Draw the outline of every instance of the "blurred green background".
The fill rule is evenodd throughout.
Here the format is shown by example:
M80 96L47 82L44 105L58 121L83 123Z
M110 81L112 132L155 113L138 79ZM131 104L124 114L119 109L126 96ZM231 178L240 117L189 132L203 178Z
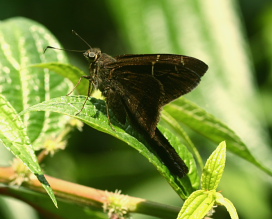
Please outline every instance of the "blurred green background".
M99 47L104 52L113 56L129 53L176 53L196 57L206 62L210 68L199 87L188 97L224 122L238 134L247 145L255 156L267 166L271 167L272 99L272 2L268 0L250 1L242 0L238 1L208 0L203 1L191 0L99 0L79 1L63 0L54 1L14 0L5 1L0 0L0 20L20 16L32 19L42 24L56 36L64 48L81 50L87 49L83 42L73 35L71 30L76 30L92 47ZM132 148L108 135L104 134L85 126L83 132L74 131L71 135L67 149L58 153L51 159L47 159L44 169L47 174L95 188L112 191L119 189L125 194L181 207L182 202L167 183L147 160ZM232 201L237 208L239 216L246 219L257 218L267 219L272 217L271 203L272 199L271 178L249 163L229 154L227 162L227 167L220 186L223 191L223 195ZM2 200L0 206L0 218L21 218L22 212L30 219L43 218L25 205L16 208L14 213L14 202L10 206L8 202ZM208 156L214 148L213 144L192 133L192 137L204 158ZM88 73L88 65L80 53L68 53L71 62ZM213 218L229 218L228 214L224 208L218 207ZM150 217L136 214L134 218L152 219Z

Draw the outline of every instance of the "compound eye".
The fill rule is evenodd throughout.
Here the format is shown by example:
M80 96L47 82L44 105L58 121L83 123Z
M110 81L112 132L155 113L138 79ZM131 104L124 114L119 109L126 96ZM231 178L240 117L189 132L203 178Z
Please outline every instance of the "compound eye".
M93 63L97 61L97 59L99 59L101 53L100 50L90 49L88 50L83 53L83 54L86 59L91 63Z
M96 61L97 55L97 54L93 52L89 52L88 55L89 59L94 61L95 59Z

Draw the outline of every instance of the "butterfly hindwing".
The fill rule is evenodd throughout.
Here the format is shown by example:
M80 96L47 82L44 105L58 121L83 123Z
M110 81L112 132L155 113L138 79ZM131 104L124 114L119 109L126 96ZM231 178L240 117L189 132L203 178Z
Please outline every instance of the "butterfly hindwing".
M117 104L119 105L124 104L125 109L129 117L133 116L132 120L133 119L137 121L140 126L146 130L149 134L154 134L155 129L157 124L159 120L160 106L160 102L164 95L162 85L153 77L147 74L141 75L135 73L115 71L112 77L112 84L111 91L113 96L118 96L121 103ZM110 103L111 106L115 104ZM111 99L108 96L107 99Z

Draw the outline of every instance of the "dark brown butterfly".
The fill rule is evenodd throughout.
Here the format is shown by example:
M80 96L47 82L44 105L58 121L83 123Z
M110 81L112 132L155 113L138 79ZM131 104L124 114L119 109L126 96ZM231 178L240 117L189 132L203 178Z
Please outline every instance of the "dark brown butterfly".
M90 47L87 42L80 37L90 48L84 54L90 64L90 75L82 77L90 81L88 96L90 96L91 90L91 83L95 88L99 89L106 98L107 108L111 110L120 123L125 124L127 120L131 123L149 138L153 149L161 160L170 170L174 174L180 177L185 176L188 172L188 168L168 141L157 128L160 116L160 111L164 105L189 92L196 87L209 67L203 62L197 59L187 56L170 54L142 54L122 55L114 58L105 53L102 53L100 49Z
M174 173L181 177L188 173L188 169L181 158L178 155L174 149L156 127L159 121L160 111L162 107L180 96L189 92L199 83L201 78L207 70L208 66L200 60L187 56L168 54L160 54L122 55L114 58L105 53L101 53L100 49L95 48L91 48L84 53L90 64L90 75L85 77L99 89L106 98L108 108L112 110L114 114L120 122L124 124L127 118L134 124L147 133L154 141L157 146L153 148L157 153L161 159L169 168Z

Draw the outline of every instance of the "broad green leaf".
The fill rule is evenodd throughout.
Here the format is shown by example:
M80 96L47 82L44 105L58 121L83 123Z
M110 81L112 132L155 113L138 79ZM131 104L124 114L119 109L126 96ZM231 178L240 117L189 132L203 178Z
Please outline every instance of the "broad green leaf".
M52 190L44 176L42 171L39 165L33 149L27 134L26 129L21 119L15 110L11 105L5 98L3 95L0 95L0 109L1 107L0 116L0 139L8 150L9 150L18 158L22 160L32 173L34 173L45 189L56 206L57 204L55 197Z
M200 190L193 192L185 202L178 216L178 219L200 219L204 218L207 213L211 210L215 202L215 191L211 191Z
M89 82L85 79L82 79L79 85L78 83L81 76L85 75L85 73L76 67L71 65L57 62L53 62L55 63L44 63L33 65L33 67L37 67L51 70L69 79L75 86L78 84L78 86L76 88L79 94L86 95L87 95L88 87Z
M50 45L60 47L60 45L47 29L35 22L25 18L17 17L0 22L0 88L1 94L5 96L15 109L18 112L40 102L59 96L67 94L73 87L72 83L68 80L54 72L50 72L48 69L34 68L28 67L34 64L44 62L67 62L67 59L62 51L55 51L51 50L44 54L43 51L46 46ZM36 112L23 115L22 120L26 127L29 138L35 149L40 146L43 141L50 135L55 135L61 131L69 118L61 115L45 112Z
M72 117L77 118L96 129L109 134L127 143L136 149L142 154L149 159L149 160L167 180L174 189L182 198L186 197L194 190L192 186L195 187L196 167L194 160L191 154L184 145L180 144L179 140L169 132L160 127L166 137L182 158L190 169L189 175L180 179L172 176L167 168L155 155L154 151L148 147L148 141L137 131L132 128L130 124L122 125L114 118L114 115L110 115L110 124L107 116L105 102L91 97L80 114L76 115L81 109L83 105L82 105L86 97L80 96L64 96L66 97L55 98L33 106L23 112L25 113L31 111L48 111L61 113Z
M201 188L206 191L215 190L216 190L223 174L224 168L225 168L226 156L226 144L227 143L223 142L219 144L219 145L213 153L212 153L207 161L203 170L201 181Z
M168 113L173 116L173 118L179 122L179 123L184 124L207 138L217 143L222 141L226 141L228 145L228 150L241 157L254 164L266 172L272 174L270 170L262 165L261 163L256 160L250 152L247 147L235 133L228 127L220 121L215 117L207 112L206 111L190 101L184 98L180 98L164 107L164 110Z

